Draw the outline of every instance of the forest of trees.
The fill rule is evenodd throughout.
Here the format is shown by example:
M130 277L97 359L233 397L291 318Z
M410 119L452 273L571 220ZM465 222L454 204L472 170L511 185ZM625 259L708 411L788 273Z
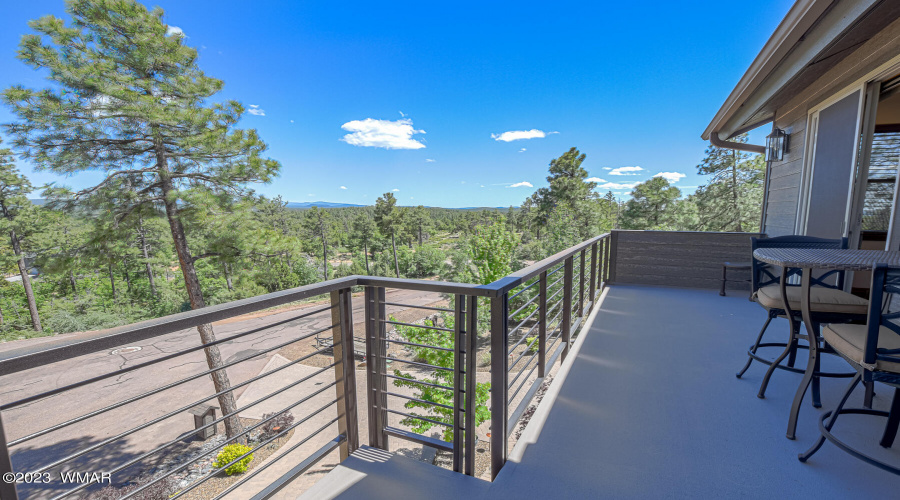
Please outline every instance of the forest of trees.
M365 207L294 210L280 197L261 197L247 187L277 178L281 168L255 130L238 128L245 107L237 101L212 100L224 83L207 75L198 67L197 52L178 35L168 34L161 9L148 10L138 3L73 0L67 3L72 23L49 16L30 22L33 33L22 37L18 57L28 65L47 74L50 85L40 90L16 85L2 91L2 100L16 118L2 127L7 142L0 145L0 221L4 236L0 251L0 264L8 280L0 280L0 339L105 328L353 274L486 282L612 228L678 230L758 231L765 165L761 157L710 146L697 170L710 181L687 196L660 176L635 186L627 202L599 190L582 165L586 157L574 147L550 162L546 187L539 188L519 206L503 210L464 210L399 206L390 192ZM76 191L59 185L34 187L16 166L24 160L36 169L68 176L90 171L104 173L95 185ZM205 342L215 337L210 324L198 329ZM218 352L206 352L211 366L216 366ZM502 245L511 251L498 252L484 245ZM497 263L497 254L510 256Z

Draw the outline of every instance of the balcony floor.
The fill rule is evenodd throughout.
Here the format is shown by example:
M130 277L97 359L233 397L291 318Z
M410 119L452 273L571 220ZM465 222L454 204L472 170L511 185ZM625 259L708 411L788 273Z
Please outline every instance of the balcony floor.
M741 381L733 376L745 361L745 351L765 319L764 310L741 294L721 298L713 291L618 285L609 289L589 329L581 335L574 350L497 480L491 484L460 476L458 482L444 476L446 471L421 467L379 467L371 460L346 461L306 494L316 498L412 498L421 493L433 498L547 498L726 498L763 496L805 498L893 497L900 486L899 478L852 458L828 442L806 465L795 458L817 438L817 418L834 405L847 384L846 379L824 379L822 385L823 410L813 409L808 397L801 412L796 441L784 438L789 408L801 375L777 371L764 401L755 397L765 366L755 363ZM841 417L833 432L889 463L900 464L900 441L895 450L883 450L877 445L884 419L850 415ZM780 319L771 325L766 339L777 342L787 336L787 323ZM875 406L886 410L893 389L878 385ZM837 358L826 361L825 368L846 371L847 364ZM862 392L859 388L847 406L860 406Z

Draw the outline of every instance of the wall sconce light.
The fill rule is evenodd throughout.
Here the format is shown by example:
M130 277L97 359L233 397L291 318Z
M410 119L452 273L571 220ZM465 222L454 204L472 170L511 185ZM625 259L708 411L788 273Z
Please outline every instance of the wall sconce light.
M774 128L771 134L766 137L766 153L765 158L767 162L776 161L780 161L783 159L784 153L788 148L788 143L789 135L783 129Z

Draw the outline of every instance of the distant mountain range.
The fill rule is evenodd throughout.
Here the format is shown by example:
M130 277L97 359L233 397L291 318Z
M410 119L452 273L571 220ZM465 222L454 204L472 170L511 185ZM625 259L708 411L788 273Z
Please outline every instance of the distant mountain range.
M360 207L364 207L368 205L363 205L343 203L320 201L316 201L312 202L287 202L287 208L299 210L305 210L313 207L324 208ZM509 207L462 207L460 208L450 208L447 210L507 210ZM30 201L36 205L43 205L48 201L44 199L31 199ZM444 208L442 207L426 207L429 208Z

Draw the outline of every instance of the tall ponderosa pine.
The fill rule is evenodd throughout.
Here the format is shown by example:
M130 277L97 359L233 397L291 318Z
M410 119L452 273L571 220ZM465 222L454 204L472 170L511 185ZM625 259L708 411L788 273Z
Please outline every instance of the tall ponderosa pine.
M24 253L21 247L21 238L25 228L36 209L26 196L32 191L32 186L27 178L19 173L13 161L13 156L11 150L0 148L0 214L2 218L0 225L8 235L22 281L34 330L40 332L42 329L34 293L27 270Z
M303 229L309 237L322 240L323 266L324 279L328 281L328 245L329 237L332 232L333 221L330 213L317 207L311 207L304 215L302 222Z
M753 231L758 229L762 202L765 173L765 163L762 155L757 155L710 145L706 150L706 155L701 164L697 166L698 174L710 176L710 181L696 192L700 229L707 231ZM747 134L741 134L731 140L737 142L746 143L748 139Z
M366 213L360 213L352 220L352 238L357 244L361 244L364 255L366 273L370 275L369 256L370 241L375 237L377 229L374 220Z
M108 207L120 221L146 205L160 207L166 215L191 305L195 310L206 306L183 223L195 213L208 211L207 202L225 204L245 194L247 183L269 182L281 167L276 161L262 157L266 147L254 130L235 129L245 109L235 100L212 104L207 101L223 88L223 82L205 75L197 66L198 51L184 44L182 35L168 35L161 8L149 10L132 0L69 0L66 8L73 21L68 27L63 20L49 15L29 23L36 34L23 35L18 57L34 69L47 70L54 86L37 92L17 85L4 91L4 99L21 121L7 125L6 130L15 138L15 146L38 167L64 175L99 169L106 177L93 187L69 194L73 203ZM235 413L236 407L226 371L220 368L211 375L223 413ZM210 369L223 366L218 346L204 348ZM228 437L240 433L241 425L236 414L224 421ZM208 323L197 328L204 344L215 341L214 329Z
M676 220L676 203L681 195L680 190L672 185L663 177L654 177L634 187L631 198L625 205L625 209L622 215L623 226L627 229L654 230L669 230L674 229Z
M399 212L396 208L396 199L392 193L388 192L376 200L374 220L383 234L390 234L394 260L396 277L400 278L395 238L395 232L401 221Z

